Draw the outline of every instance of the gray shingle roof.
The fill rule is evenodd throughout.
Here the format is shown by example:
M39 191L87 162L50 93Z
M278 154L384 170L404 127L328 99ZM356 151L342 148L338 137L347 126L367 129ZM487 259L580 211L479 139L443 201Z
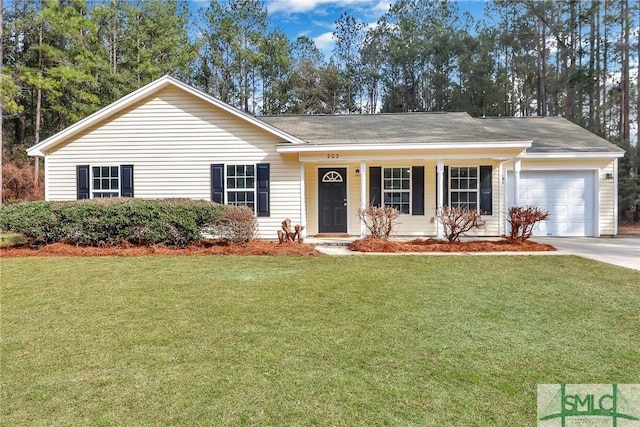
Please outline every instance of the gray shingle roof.
M582 151L595 152L613 152L621 150L607 141L561 117L476 119L465 113L397 113L399 114L347 115L263 116L258 118L311 144L356 144L429 143L473 143L511 141L533 141L532 147L527 151L534 152Z
M601 137L562 117L553 117L500 118L479 119L486 129L516 138L527 135L533 142L532 147L526 151L531 152L619 152L623 150Z

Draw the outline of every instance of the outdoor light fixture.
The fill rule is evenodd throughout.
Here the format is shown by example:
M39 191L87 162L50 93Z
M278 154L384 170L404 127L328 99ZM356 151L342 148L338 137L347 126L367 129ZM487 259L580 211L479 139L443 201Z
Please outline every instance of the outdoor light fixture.
M357 168L356 167L355 172L356 177L359 177L360 175L360 170L361 169Z
M612 182L614 181L614 177L613 173L606 173L605 175L605 179L610 182Z

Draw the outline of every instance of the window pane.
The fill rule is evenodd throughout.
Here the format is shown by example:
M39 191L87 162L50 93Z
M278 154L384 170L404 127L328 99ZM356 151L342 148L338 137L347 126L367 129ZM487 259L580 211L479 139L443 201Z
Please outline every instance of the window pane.
M478 183L477 179L470 179L468 188L471 189L477 189L478 187Z
M246 168L246 175L249 176L254 176L254 166L252 165L247 165Z
M118 177L119 173L118 172L118 167L116 166L112 166L111 169L111 177Z
M100 179L98 178L94 178L93 181L93 188L96 189L101 189L100 183Z
M109 167L104 166L106 167L101 167L101 176L104 177L109 176Z
M246 183L246 188L253 188L255 187L254 182L254 178L247 178Z
M110 189L114 189L117 190L118 188L118 179L116 178L112 178L111 180L111 184Z
M474 168L468 168L469 174L468 176L473 178L477 178L478 170L475 166Z

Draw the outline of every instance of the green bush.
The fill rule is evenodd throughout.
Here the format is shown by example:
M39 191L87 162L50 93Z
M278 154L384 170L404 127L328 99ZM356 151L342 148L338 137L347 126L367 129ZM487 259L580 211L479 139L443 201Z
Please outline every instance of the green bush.
M164 244L170 246L184 246L200 239L202 230L212 227L226 217L226 212L234 207L223 206L209 201L181 199L148 200L128 198L116 198L58 202L37 201L3 205L0 209L0 230L24 234L32 246L58 242L87 246L112 246L127 243L138 245Z

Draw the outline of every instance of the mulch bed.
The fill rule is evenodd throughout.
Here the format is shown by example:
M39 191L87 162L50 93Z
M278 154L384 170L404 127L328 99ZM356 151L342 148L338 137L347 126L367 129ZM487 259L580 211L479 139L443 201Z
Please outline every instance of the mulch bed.
M387 241L370 238L365 238L353 242L349 245L349 249L353 251L366 252L500 252L511 251L515 252L544 251L556 251L553 246L545 244L541 244L531 241L527 241L515 243L509 242L505 240L495 241L445 242L434 239L417 239L405 242L395 241Z
M5 258L40 257L59 257L128 256L179 255L236 255L309 256L320 255L314 245L289 242L282 244L270 241L255 240L245 245L237 244L227 244L203 240L185 248L172 248L159 245L151 246L132 246L98 247L77 246L61 243L56 243L38 247L24 247L0 248L0 257ZM351 251L366 252L399 253L406 252L412 253L419 252L494 252L555 251L554 246L528 241L517 243L512 243L505 240L498 241L446 242L434 239L417 239L405 242L397 241L387 241L370 238L364 238L351 243L348 247Z
M120 256L127 257L131 256L174 255L275 255L300 256L319 255L314 245L295 243L287 243L281 244L274 242L255 240L245 245L237 244L212 243L205 240L184 248L172 248L159 245L151 246L142 246L94 247L78 246L60 243L49 244L38 248L22 247L4 248L0 249L0 257L5 258L40 257L79 257L102 256Z

